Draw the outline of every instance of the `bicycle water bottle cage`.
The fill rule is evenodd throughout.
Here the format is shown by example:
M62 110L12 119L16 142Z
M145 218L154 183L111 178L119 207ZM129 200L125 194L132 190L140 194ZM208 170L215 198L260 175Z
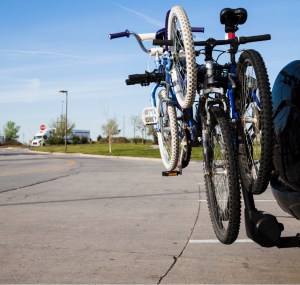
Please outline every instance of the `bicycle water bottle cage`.
M221 10L220 15L220 22L225 25L225 32L228 33L235 33L238 29L238 25L241 25L245 23L247 19L247 13L246 9L242 8L230 9L232 8L225 8Z
M154 125L158 123L158 116L157 109L154 107L145 107L143 110L142 115L142 119L143 123L145 126L150 125Z

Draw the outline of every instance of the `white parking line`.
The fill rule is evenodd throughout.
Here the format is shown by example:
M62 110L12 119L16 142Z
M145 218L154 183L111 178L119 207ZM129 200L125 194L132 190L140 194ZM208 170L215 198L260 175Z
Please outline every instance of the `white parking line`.
M276 202L276 200L274 199L268 199L270 200L266 199L262 199L260 200L254 200L254 202Z
M214 243L222 243L219 240L215 239L209 239L205 240L190 240L189 243L199 244ZM234 242L237 243L251 243L254 241L250 239L238 239Z
M277 201L273 199L267 200L262 200L264 199L260 200L254 200L254 202L275 202ZM204 199L199 199L198 202L205 202L208 200ZM240 200L243 202L244 202L244 200Z

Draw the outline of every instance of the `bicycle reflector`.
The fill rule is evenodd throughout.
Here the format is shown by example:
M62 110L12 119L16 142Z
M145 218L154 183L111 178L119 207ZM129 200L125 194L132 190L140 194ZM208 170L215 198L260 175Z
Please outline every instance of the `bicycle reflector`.
M142 114L142 118L144 125L152 125L157 124L158 120L158 118L157 109L154 107L145 107L143 110Z

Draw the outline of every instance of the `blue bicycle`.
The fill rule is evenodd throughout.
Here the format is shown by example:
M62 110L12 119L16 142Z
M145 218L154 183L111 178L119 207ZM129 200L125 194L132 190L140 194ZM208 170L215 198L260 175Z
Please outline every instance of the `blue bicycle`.
M158 137L158 141L162 160L164 165L167 170L163 175L178 175L182 169L189 164L191 153L191 141L194 137L190 134L193 127L193 114L192 110L196 94L197 72L193 37L192 32L204 32L204 28L191 28L186 13L182 7L175 6L167 13L166 20L166 27L160 30L156 33L148 34L137 34L126 30L125 32L110 34L109 39L134 36L143 51L153 56L156 68L150 73L129 75L126 81L126 85L140 84L147 87L150 83L155 83L151 91L151 107L144 108L142 116L145 125L153 125ZM157 46L148 50L142 42L146 40L153 40L153 44Z

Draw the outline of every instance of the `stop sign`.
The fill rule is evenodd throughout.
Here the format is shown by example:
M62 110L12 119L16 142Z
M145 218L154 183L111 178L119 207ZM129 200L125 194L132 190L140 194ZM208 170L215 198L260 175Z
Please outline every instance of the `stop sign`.
M46 126L44 125L40 125L40 130L45 130L46 128Z

